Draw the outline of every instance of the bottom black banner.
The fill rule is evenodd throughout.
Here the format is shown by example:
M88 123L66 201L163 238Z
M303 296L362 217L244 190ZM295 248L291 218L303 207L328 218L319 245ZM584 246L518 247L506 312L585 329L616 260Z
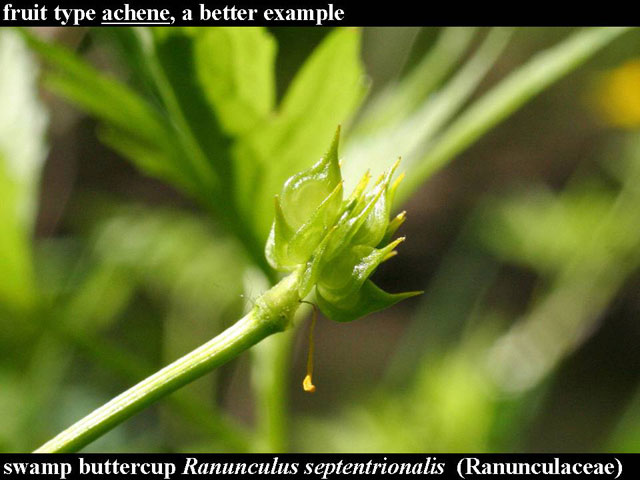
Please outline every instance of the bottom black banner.
M11 478L73 479L102 477L115 478L143 478L169 480L178 478L219 477L275 477L320 479L325 480L357 477L388 478L411 478L429 476L440 478L537 478L549 476L575 478L640 478L640 455L636 454L34 454L1 454L0 459L0 477Z

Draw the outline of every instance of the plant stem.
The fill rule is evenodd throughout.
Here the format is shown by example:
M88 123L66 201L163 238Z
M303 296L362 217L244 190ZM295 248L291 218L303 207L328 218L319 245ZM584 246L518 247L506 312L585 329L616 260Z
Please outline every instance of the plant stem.
M576 68L617 37L628 31L629 27L592 27L577 32L551 48L536 55L526 63L511 73L472 104L449 125L433 142L422 157L412 162L414 166L408 173L406 180L400 186L396 195L396 204L401 205L434 173L477 140L490 129L502 121L535 96Z
M215 368L225 363L270 335L286 329L290 324L300 300L298 294L299 272L294 272L258 298L254 307L247 315L216 337L137 384L97 409L37 449L36 453L70 452L77 451L157 400L173 392Z
M45 316L43 311L39 316L29 317L30 322L66 343L70 343L89 358L108 368L113 372L122 376L129 380L140 378L152 370L142 358L130 352L113 346L99 339L84 335L64 325L64 319L55 317L55 321L40 321ZM168 398L168 405L175 413L180 415L206 434L219 436L228 447L240 451L248 450L248 434L238 425L203 401L192 395L185 395L178 397L173 396Z
M280 453L286 451L287 447L288 428L287 417L289 377L288 372L292 342L295 337L295 329L292 328L283 334L268 339L252 350L253 361L252 380L252 385L256 398L256 408L257 426L255 451L260 452Z

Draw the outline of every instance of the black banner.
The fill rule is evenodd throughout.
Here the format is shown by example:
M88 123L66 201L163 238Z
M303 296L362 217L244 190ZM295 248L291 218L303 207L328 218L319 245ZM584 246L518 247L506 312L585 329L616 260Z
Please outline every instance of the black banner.
M578 12L573 9L549 12L546 8L521 8L509 10L508 6L497 4L493 7L485 3L463 4L407 1L355 3L343 0L316 1L304 0L274 0L268 1L246 0L185 0L180 3L144 0L100 1L85 2L77 0L36 0L32 1L2 0L0 4L0 26L179 26L210 26L219 25L252 26L364 26L491 25L573 25L579 23L587 25L618 25L628 23L630 19L615 15L616 9L599 10L597 15L587 18L588 11L582 7Z
M382 478L410 478L421 477L450 478L542 478L546 477L636 479L640 476L640 455L634 454L277 454L26 454L0 454L0 478L80 479L85 478L138 478L161 479L216 477L235 478L246 477L303 478L325 480L361 477Z

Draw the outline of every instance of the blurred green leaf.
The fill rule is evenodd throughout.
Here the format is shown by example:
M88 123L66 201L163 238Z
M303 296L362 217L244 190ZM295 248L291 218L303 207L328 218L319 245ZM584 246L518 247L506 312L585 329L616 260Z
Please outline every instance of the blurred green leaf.
M220 122L228 133L238 135L248 132L260 121L264 121L273 109L275 100L275 74L274 70L276 47L275 41L265 28L252 28L223 27L211 29L195 29L195 44L196 72L208 100L216 112Z
M15 307L23 308L28 306L33 298L34 292L33 275L30 250L30 232L19 218L19 202L17 198L20 194L20 188L9 175L7 162L0 155L0 221L2 225L0 232L0 270L2 274L0 281L0 302Z
M181 28L162 28L149 30L152 41L147 51L153 80L159 92L163 107L177 134L175 139L185 158L193 168L195 177L198 181L201 195L200 199L207 207L216 206L220 209L220 204L228 198L225 192L228 184L230 165L228 154L230 140L224 133L205 97L205 93L198 79L195 53L194 36L189 33L193 30Z
M24 417L21 413L24 409L24 401L25 395L23 377L15 370L6 369L4 365L0 365L0 385L2 385L2 393L0 396L0 411L5 419L3 422L3 427L0 431L0 451L5 452L12 452L26 446L23 439L24 427L23 421Z
M640 389L638 389L614 430L608 442L607 449L609 451L619 453L638 453L640 450Z
M371 135L364 135L349 142L345 156L348 160L345 166L345 177L348 187L354 184L356 178L369 168L375 177L399 156L403 158L402 168L410 175L425 146L459 110L475 91L482 80L503 51L511 37L512 29L504 28L496 28L491 30L477 50L442 88L414 106L412 110L406 109L406 115L395 122L389 122L385 128ZM407 96L414 96L409 89Z
M353 137L369 135L381 129L396 125L413 112L443 81L465 54L476 32L476 28L447 27L441 30L435 43L412 70L398 82L393 84L367 103L352 133Z
M44 58L53 68L45 78L47 86L75 103L104 122L105 132L103 137L109 144L136 164L142 171L180 186L193 194L201 180L197 179L187 160L176 145L175 138L176 132L159 111L128 87L115 79L103 74L66 49L40 40L35 35L22 31L30 46Z
M242 274L246 265L246 259L234 240L217 232L204 219L184 211L128 205L120 207L111 205L107 207L92 229L93 253L107 272L115 268L148 287L150 291L178 306L184 311L201 312L208 317L208 328L213 333L218 327L215 320L224 318L225 310L236 308L242 291Z
M301 435L298 439L305 451L314 452L330 450L341 452L374 452L383 453L402 452L417 453L426 451L433 452L486 451L490 449L488 442L489 434L495 420L496 400L478 368L477 356L484 338L479 334L444 356L419 365L419 370L412 383L403 389L378 391L376 395L350 402L341 412L332 412L330 416L303 417L296 422L300 427Z
M628 169L628 174L616 195L610 199L601 195L592 185L582 191L574 187L541 211L540 221L546 229L557 229L552 231L530 229L537 238L524 248L518 248L518 242L513 242L517 253L524 253L527 261L536 263L532 247L538 250L538 256L547 257L542 265L555 262L553 275L548 289L536 299L532 308L495 342L487 358L493 381L505 391L515 392L529 389L536 385L552 371L563 358L580 346L595 329L603 312L613 300L631 274L640 267L640 212L637 207L640 200L640 159L637 136L627 152L635 161L623 160ZM554 250L550 256L545 250Z
M45 135L47 116L38 98L36 82L36 67L22 41L15 31L6 29L0 33L0 127L0 231L0 303L21 308L26 307L34 300L35 292L31 251L31 236L36 214L40 170L46 155Z
M591 183L568 189L559 196L542 189L530 191L487 202L483 211L476 220L476 234L487 248L504 260L528 266L543 274L555 274L566 265L568 259L584 246L585 238L589 238L607 214L615 199L615 194ZM607 249L614 244L621 232L615 229L624 228L624 224L616 223L610 225L610 231L603 232L608 238L596 246L600 249Z
M147 92L154 101L160 103L160 95L153 81L153 73L149 58L152 39L149 29L142 27L121 27L117 28L100 28L91 30L98 41L104 40L105 49L114 48L122 65L122 69L128 73L130 81L134 88Z

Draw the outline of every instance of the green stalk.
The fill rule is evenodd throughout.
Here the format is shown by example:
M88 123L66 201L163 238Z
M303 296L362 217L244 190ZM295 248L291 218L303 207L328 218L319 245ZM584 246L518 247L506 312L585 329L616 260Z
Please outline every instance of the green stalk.
M254 448L255 452L263 452L278 453L287 451L288 433L288 391L290 376L289 367L293 340L295 336L295 329L292 328L283 334L268 339L252 350L252 388L255 394L256 424L256 440Z
M33 323L62 342L70 343L94 361L129 380L139 378L153 370L140 357L125 350L115 347L96 338L80 334L74 330L64 326L64 320L57 318L53 321L39 321L45 316L28 317ZM174 413L180 415L206 434L219 436L227 446L238 451L247 451L249 447L248 434L236 424L206 403L193 395L178 396L168 397L168 405Z
M72 452L80 449L162 397L166 396L230 360L270 335L284 330L289 326L294 315L300 304L298 294L299 272L294 272L258 298L255 305L249 313L216 337L137 384L97 409L37 449L35 453Z
M537 54L525 64L513 72L472 104L462 113L436 138L422 157L412 162L414 166L407 173L406 179L399 187L395 198L398 205L404 203L431 175L444 166L454 157L472 144L488 131L506 118L538 94L579 66L620 35L628 31L630 27L592 27L574 33L565 40L543 52Z

